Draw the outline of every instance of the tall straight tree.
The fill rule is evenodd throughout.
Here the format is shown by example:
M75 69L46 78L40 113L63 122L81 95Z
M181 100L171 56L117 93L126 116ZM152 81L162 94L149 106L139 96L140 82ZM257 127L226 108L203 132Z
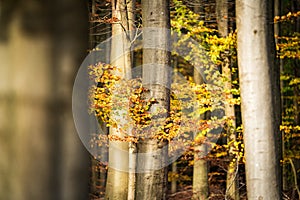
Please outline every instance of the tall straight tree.
M289 186L288 181L287 163L283 163L282 170L282 187L283 191L287 191ZM283 4L281 0L274 0L274 16L281 16L282 14L282 6ZM274 32L275 36L280 37L282 32L281 23L280 24L279 22L274 24ZM284 72L284 61L285 60L281 59L279 61L280 74L283 74ZM282 132L282 155L283 157L285 153L284 136L284 132ZM283 111L284 107L284 99L282 94L281 97L281 113L285 111ZM280 82L280 88L282 92L284 86L284 82L282 79ZM278 43L278 38L276 38L275 40L276 46Z
M227 143L230 144L229 149L230 161L229 166L227 170L226 191L226 196L236 200L239 199L238 189L237 172L237 166L238 162L236 158L233 157L233 153L234 149L233 144L236 139L236 133L235 131L236 127L235 116L235 112L234 105L230 105L230 104L226 102L224 111L226 116L228 120L226 134L227 132ZM216 12L218 28L219 33L220 37L226 37L228 34L228 0L216 0ZM222 73L225 80L224 85L224 90L229 94L228 98L232 100L233 96L230 92L232 88L231 84L232 80L230 64L231 64L229 59L225 57L225 58L222 64Z
M208 163L205 159L204 157L206 156L207 152L207 146L204 144L196 144L194 148L195 151L194 156L193 177L193 200L196 200L207 199L209 195L208 171ZM201 75L195 68L194 70L194 81L195 83L200 85L204 83L203 77ZM205 114L202 114L200 117L202 120L205 119Z
M170 52L168 51L170 34L170 25L169 0L142 0L143 37L143 69L142 80L143 84L149 91L145 91L145 99L155 98L157 102L151 106L150 111L154 116L157 111L165 110L168 112L170 105L169 89L170 87L170 79L168 73L168 68L170 65ZM167 171L166 162L168 158L168 151L167 142L153 138L155 132L145 130L143 134L151 132L150 134L144 135L144 139L141 139L138 144L138 150L137 169L145 173L138 173L137 176L136 199L143 200L148 200L153 199L162 200L166 199L167 185ZM156 121L165 116L156 116L152 118L154 126ZM155 129L154 127L150 127L151 131Z
M111 56L111 64L115 66L120 70L117 75L122 78L131 79L132 58L130 50L130 35L129 31L133 29L134 20L133 17L133 9L134 1L130 0L116 0L112 2L112 18L114 22L112 24ZM129 161L129 143L125 141L109 141L109 165L107 179L105 199L114 200L128 200L128 193L131 197L129 199L132 199L132 190L128 191L129 177L128 171ZM117 136L120 138L124 138L124 133L118 130L117 128L111 127L109 135L113 136ZM118 118L118 120L125 120L120 118L116 114L114 117ZM134 182L134 178L129 179Z
M197 200L198 199L207 199L209 195L208 171L208 161L203 158L206 154L207 152L207 148L205 144L197 144L194 149L195 151L194 155L193 176L193 199ZM204 3L206 3L202 0L197 0L195 5L193 9L195 13L199 14L202 17L199 19L205 19L205 15L206 15L204 7ZM194 74L193 72L194 81L195 83L200 85L204 83L203 77L202 76L196 68L194 68ZM200 116L201 119L205 119L205 113ZM203 65L202 63L199 64Z
M248 199L273 199L271 200L281 199L280 168L279 157L280 153L279 142L280 135L279 128L280 113L277 108L280 108L279 83L279 69L275 64L274 28L273 25L273 1L269 0L237 0L236 11L237 16L239 73L241 93L242 116L244 131L246 166L247 193Z

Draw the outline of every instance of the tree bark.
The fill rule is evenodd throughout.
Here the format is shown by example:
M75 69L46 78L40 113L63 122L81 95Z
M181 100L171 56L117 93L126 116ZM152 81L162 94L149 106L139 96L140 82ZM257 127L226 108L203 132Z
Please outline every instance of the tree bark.
M133 1L129 0L116 0L112 2L112 19L115 19L112 25L111 57L111 64L121 70L116 74L123 79L131 79L132 58L130 50L130 35L129 31L132 30L132 26L134 21L133 16ZM135 154L130 153L131 156L129 161L129 143L125 141L109 141L109 165L107 179L105 199L114 200L121 200L134 199L134 193L131 191L134 190L134 180L135 182L134 172L129 174L129 164L132 164L132 161L136 159L131 157ZM118 130L117 128L111 127L109 133L111 135L115 135L120 138L124 138L125 134ZM114 118L115 118L123 122L118 124L120 126L125 123L123 117L116 114L112 114ZM125 109L122 113L127 113ZM125 131L129 133L129 128ZM128 162L131 160L131 163Z
M287 172L288 174L287 164L284 162L283 161L282 168L282 187L283 191L287 191L289 187ZM282 4L281 0L274 0L274 16L281 16L282 14ZM274 32L275 36L280 37L281 35L281 23L279 22L274 24ZM279 60L280 75L284 73L284 60L282 59ZM284 134L283 130L281 134L282 136L282 155L284 158L285 150L284 138ZM284 101L283 94L281 94L281 113L285 112L284 111ZM283 91L284 83L285 82L281 80L280 83L280 90ZM276 37L275 39L275 43L277 46L278 42L278 40Z
M172 166L172 174L173 176L171 182L171 192L172 194L176 193L177 189L177 180L174 176L178 173L177 166L177 162L173 162L171 168Z
M230 162L227 170L226 191L226 196L230 198L235 200L239 199L238 187L237 174L237 167L238 161L236 157L233 157L234 146L234 141L236 141L236 134L235 130L236 128L235 115L235 111L234 106L227 103L225 103L225 110L224 108L225 115L228 120L227 126L227 143L230 144L229 149L229 154ZM228 37L228 0L216 0L216 13L219 33L220 37ZM231 84L232 79L231 74L230 61L228 58L224 58L222 65L222 73L225 80L224 85L224 90L228 99L234 98L230 91L232 89ZM235 159L235 161L232 160Z
M170 105L169 89L170 87L170 78L168 72L168 68L170 65L170 52L168 51L170 34L170 25L169 0L157 0L153 1L149 0L142 0L143 37L143 86L150 90L144 93L144 99L156 98L157 102L151 106L150 111L153 115L156 111L164 110L168 113ZM152 137L156 134L153 127L149 127L150 130L144 130L143 133L144 139L140 139L138 146L138 160L137 170L144 173L138 173L137 178L136 199L143 200L165 200L167 191L167 172L168 148L166 140L159 140ZM153 117L151 122L156 123L157 119ZM156 116L159 118L163 118L166 116Z
M195 146L194 162L193 173L193 200L198 200L207 199L209 195L208 175L208 165L207 161L203 158L207 153L207 149L205 145L206 144L203 144L199 146Z
M195 151L194 156L193 177L193 200L198 200L207 199L209 195L208 171L208 162L202 157L205 157L207 153L207 148L205 144L196 144L194 150ZM202 76L198 70L194 69L194 81L195 83L200 85L204 83L203 77ZM204 120L205 118L205 113L200 116L200 119ZM196 139L196 134L195 137Z
M218 30L221 37L226 37L228 34L228 4L227 0L216 0L216 19L217 17Z
M207 150L205 145L202 145L196 144L194 150L195 151L194 155L193 176L193 196L192 198L196 200L201 199L207 199L209 195L208 171L208 162L202 157L207 155L206 154ZM205 11L205 5L203 0L196 0L196 4L193 8L194 12L200 15L200 19L204 21L206 17L207 13ZM193 72L194 81L195 83L200 85L204 83L203 77L202 76L199 71L195 68L194 69L194 74ZM205 113L199 118L203 120L205 119ZM198 135L195 135L195 139L196 137Z
M274 29L272 21L273 21L273 1L255 0L257 1L238 0L236 5L238 38L238 51L239 71L241 94L242 117L244 130L246 166L247 195L249 199L281 199L281 185L279 141L280 135L279 129L280 119L280 113L277 108L280 108L279 83L279 69L275 64Z

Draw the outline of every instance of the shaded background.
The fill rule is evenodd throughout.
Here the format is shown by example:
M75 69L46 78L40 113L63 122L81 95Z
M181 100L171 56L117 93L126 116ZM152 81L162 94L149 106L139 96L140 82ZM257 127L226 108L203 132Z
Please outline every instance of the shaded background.
M71 200L88 199L89 155L81 143L74 127L71 106L71 98L73 83L77 70L87 53L88 37L88 10L85 0L0 0L0 200Z

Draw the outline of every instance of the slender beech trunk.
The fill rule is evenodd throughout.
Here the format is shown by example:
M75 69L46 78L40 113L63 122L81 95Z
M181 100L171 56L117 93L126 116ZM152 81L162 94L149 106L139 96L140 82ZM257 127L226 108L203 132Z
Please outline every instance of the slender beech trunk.
M228 0L216 0L216 15L218 26L218 30L221 37L226 37L228 34Z
M153 113L163 110L169 111L170 103L169 91L170 85L170 78L168 74L168 68L170 65L170 52L168 51L170 34L170 25L169 2L168 0L142 0L143 35L143 85L150 90L145 92L144 97L146 99L154 98L158 101L150 107L150 112ZM142 130L145 138L140 140L138 144L138 160L137 170L145 172L137 174L136 199L141 200L165 200L167 191L167 171L168 149L166 140L159 140L152 137L156 134L154 126L158 119L154 119L166 116L156 116L151 119L154 125L147 130Z
M112 23L112 33L111 56L111 64L115 66L121 70L116 74L125 79L130 79L131 77L132 60L130 49L130 36L128 32L131 28L132 23L131 25L129 17L132 17L132 5L133 1L128 0L116 0L112 2L112 18L117 20ZM114 200L127 200L128 198L129 175L128 171L129 163L129 143L125 141L109 141L109 165L107 179L105 199ZM108 134L117 136L120 138L124 138L124 133L120 132L117 128L111 127ZM120 121L119 125L125 124L123 116L118 116L118 114L111 114ZM128 128L126 131L130 131Z
M289 187L288 181L287 170L287 165L288 164L284 163L282 165L282 187L283 191L287 191ZM281 0L274 0L274 16L281 16L282 12L282 5ZM280 37L281 35L281 26L280 22L274 24L274 32L275 36ZM284 157L285 152L284 133L283 131L282 134L282 156ZM280 70L280 74L282 74L284 73L283 69L284 65L284 63L283 59L281 59L279 60ZM281 113L283 113L284 107L284 101L283 94L281 94ZM284 81L280 81L280 90L283 91L284 83ZM277 46L278 42L278 40L276 37L275 39L275 43Z
M207 199L209 194L208 173L208 162L202 157L206 155L207 150L205 145L196 145L195 147L193 173L193 199L197 200L200 199ZM198 0L196 1L197 5L195 5L193 9L195 13L199 14L201 20L204 20L206 15L204 7L204 1L202 0ZM203 84L204 82L203 78L198 70L197 71L195 67L193 76L194 78L194 82L197 84ZM205 118L205 114L204 114L199 118L204 119Z
M227 127L227 143L230 144L229 149L229 154L230 162L227 170L226 191L226 197L228 197L235 200L239 199L238 187L237 174L237 167L238 161L236 157L233 157L234 145L233 141L236 141L236 133L235 131L236 127L235 116L235 112L234 105L227 104L226 102L224 111L226 116L228 120ZM226 37L228 34L228 0L216 0L216 12L218 27L219 35L222 37ZM226 94L227 98L232 99L233 95L229 92L232 89L231 84L232 79L231 74L230 61L228 58L224 58L222 65L222 73L225 80L224 85L224 89L229 95Z
M300 88L295 85L293 88L293 93L294 97L293 101L294 107L294 125L299 126L300 124L300 102L299 104L300 96ZM300 63L299 59L295 59L293 61L294 75L297 79L298 78L300 77L300 68L299 70ZM300 9L300 4L299 0L295 0L291 2L291 12L298 12ZM295 34L300 32L300 21L299 17L295 19L293 30ZM296 171L299 171L300 167L300 159L298 158L294 158L293 161ZM292 141L292 145L298 146L296 145L300 144L295 140ZM295 187L300 187L299 186L299 183L298 181L298 186L296 184ZM295 176L297 176L297 174L292 175ZM299 181L299 177L298 180Z
M238 182L238 157L234 156L233 152L235 149L234 145L234 141L236 141L236 131L235 133L236 128L235 113L234 106L232 105L226 104L225 107L225 114L228 120L227 125L227 143L230 144L229 147L229 158L230 160L229 165L227 169L226 192L226 196L230 198L235 200L239 199ZM226 91L231 90L231 71L229 65L230 61L225 59L223 67L222 65L222 71L224 75L228 81L227 80L224 86ZM226 97L232 99L234 95L230 94Z
M264 199L277 200L281 199L281 184L279 143L280 135L279 129L280 117L280 113L277 108L280 108L279 83L279 69L275 64L275 55L273 17L273 1L269 0L238 0L236 5L238 38L238 50L239 72L241 92L242 119L243 121L245 146L246 168L247 196L249 200Z
M128 200L135 200L136 184L136 163L137 157L136 155L137 151L137 147L135 142L129 142L129 166L128 185ZM134 36L134 32L135 24L134 26L135 20L135 0L128 0L127 5L127 15L128 19L127 20L127 27L130 32L128 32L128 37L129 37L132 44L133 45ZM131 52L129 56L130 56L133 60L133 55ZM132 59L131 61L131 65L133 65L133 61ZM133 136L130 132L129 135ZM134 48L131 45L130 48ZM131 131L133 130L128 130Z
M171 182L171 192L172 194L176 193L177 189L177 178L173 177L178 173L177 165L177 161L173 162L171 167L172 169L172 174L173 176ZM178 57L175 57L173 61L173 66L176 71L178 70ZM175 75L174 81L176 84L177 80L178 82L177 75Z
M198 200L207 199L209 195L208 173L208 162L202 157L206 156L207 150L207 148L205 144L196 144L194 149L195 151L194 156L193 177L193 200ZM199 85L204 83L203 77L201 76L200 72L195 69L194 70L194 82ZM205 119L205 114L202 114L202 116L200 116L200 119Z
M177 189L177 182L176 178L173 177L178 173L177 166L177 162L173 162L175 163L172 163L172 175L173 175L171 183L171 192L172 194L176 193Z
M193 173L193 200L198 200L207 199L209 194L208 179L208 164L206 160L202 158L206 155L207 149L205 145L204 144L199 146L195 146L194 162Z

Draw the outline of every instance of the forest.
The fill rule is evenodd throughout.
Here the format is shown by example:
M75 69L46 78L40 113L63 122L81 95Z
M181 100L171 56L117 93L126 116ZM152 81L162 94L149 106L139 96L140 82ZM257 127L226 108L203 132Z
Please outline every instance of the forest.
M0 200L33 200L37 199L54 200L204 200L253 200L300 200L300 0L295 0L77 0L1 0L0 8Z

